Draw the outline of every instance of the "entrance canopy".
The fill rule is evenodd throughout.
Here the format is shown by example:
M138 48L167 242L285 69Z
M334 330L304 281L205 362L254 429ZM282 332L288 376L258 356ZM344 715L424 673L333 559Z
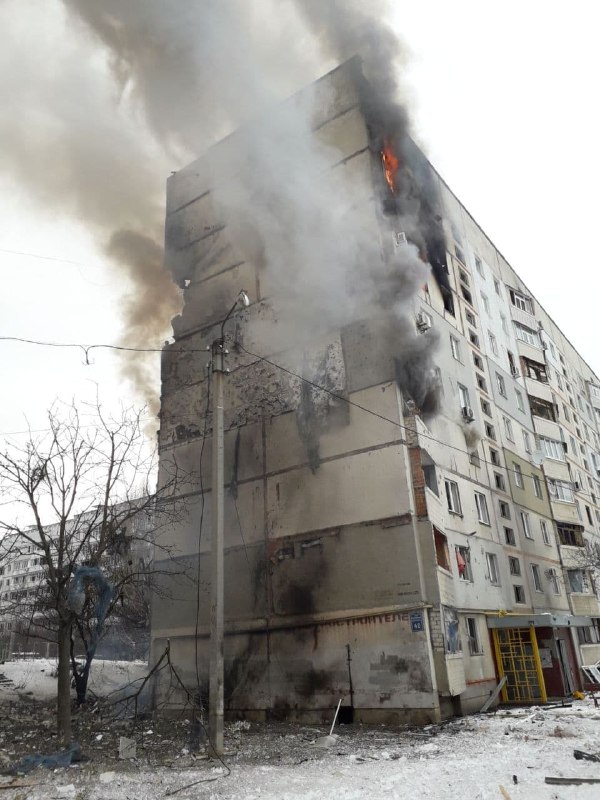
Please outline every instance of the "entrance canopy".
M487 615L487 624L488 628L495 629L541 627L587 627L593 625L590 617L559 614L544 613L527 615L509 614L495 616Z

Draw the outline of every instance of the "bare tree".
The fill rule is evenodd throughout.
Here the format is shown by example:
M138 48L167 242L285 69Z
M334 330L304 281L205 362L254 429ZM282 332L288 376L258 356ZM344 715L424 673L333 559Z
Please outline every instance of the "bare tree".
M12 603L13 614L28 622L30 633L57 642L58 662L57 715L58 734L65 743L71 741L71 674L74 678L79 702L85 700L89 672L104 625L127 607L127 613L141 620L147 612L147 592L151 590L153 581L150 553L157 530L171 523L178 512L175 502L162 502L176 493L179 479L177 472L161 480L161 490L156 490L156 457L144 433L142 411L124 410L118 418L107 415L97 403L91 423L82 424L82 415L74 405L59 412L54 408L49 411L49 433L37 438L32 435L23 447L11 446L0 454L0 490L5 501L2 510L10 509L11 517L0 521L5 562L23 552L39 560L42 578L36 588L15 584L3 599ZM83 664L77 660L77 651L83 652Z

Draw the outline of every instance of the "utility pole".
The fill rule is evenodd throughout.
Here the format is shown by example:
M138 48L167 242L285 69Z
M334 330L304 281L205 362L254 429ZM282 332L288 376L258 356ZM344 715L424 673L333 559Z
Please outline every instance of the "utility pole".
M210 747L214 756L222 756L224 751L223 733L224 713L224 420L224 401L223 382L226 371L224 361L228 352L225 348L224 332L225 324L238 305L246 309L250 303L247 293L242 290L220 326L220 338L214 340L211 347L211 383L213 424L212 435L212 526L211 553L210 658L209 693L209 725Z
M224 627L224 461L223 416L224 340L220 338L213 342L211 350L212 359L211 383L213 418L212 443L212 524L211 557L210 657L209 714L210 745L214 755L223 756L224 691L224 668L223 649Z

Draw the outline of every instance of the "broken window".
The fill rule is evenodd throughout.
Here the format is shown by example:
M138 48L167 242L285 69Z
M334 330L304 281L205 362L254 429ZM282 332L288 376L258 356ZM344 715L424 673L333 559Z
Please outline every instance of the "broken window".
M556 409L553 403L529 395L528 397L532 415L540 417L557 423L557 418Z
M548 376L546 366L547 365L522 356L521 363L522 361L523 370L526 376L533 380L544 383L548 383Z
M547 522L544 520L540 520L540 527L541 529L543 542L548 545L552 544L551 543L548 528Z
M458 484L454 481L447 479L445 481L445 487L448 509L453 513L458 514L462 513Z
M511 556L508 557L510 575L521 576L521 571L520 562L518 558Z
M459 577L461 579L469 582L473 582L470 554L470 548L462 546L455 546L455 552Z
M519 464L513 461L513 468L514 480L516 487L520 489L524 489L524 485L523 474L521 468Z
M514 591L515 602L520 604L524 604L526 602L524 589L522 585L513 585Z
M436 564L451 573L449 550L447 537L440 530L433 526L435 550L436 554Z
M459 630L459 620L457 611L447 606L443 606L443 612L446 653L451 654L458 654L462 652L462 649Z
M552 590L554 594L559 595L560 593L560 588L558 575L555 568L551 568L546 571L546 575L551 586Z
M575 593L590 593L590 582L586 571L579 569L571 569L567 571L571 591Z
M531 564L531 571L533 580L534 590L537 592L543 592L540 570L539 566L536 564Z
M548 479L549 492L553 500L564 502L574 503L575 499L573 491L572 484L568 482L554 479Z
M500 585L499 570L497 557L494 553L486 552L486 559L488 570L488 577L491 584L496 585Z
M529 314L533 314L533 304L531 298L514 289L509 289L509 293L512 304L517 308Z
M477 621L475 617L465 617L467 637L470 655L478 655L483 653L483 650L478 630Z
M522 324L515 321L515 329L517 338L526 343L538 348L541 348L539 336L537 331Z
M479 492L475 492L475 500L477 509L478 517L479 522L488 525L490 524L490 520L488 508L487 503L487 499L485 495Z

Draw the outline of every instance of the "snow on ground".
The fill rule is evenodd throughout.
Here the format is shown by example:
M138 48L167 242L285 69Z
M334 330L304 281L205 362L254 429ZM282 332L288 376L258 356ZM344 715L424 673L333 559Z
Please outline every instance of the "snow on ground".
M313 742L328 731L322 727L276 723L233 723L226 725L226 763L231 772L226 778L221 764L190 753L193 729L187 719L168 719L160 714L133 727L130 722L112 720L106 713L80 712L74 716L74 729L90 761L55 771L39 769L21 779L33 785L25 790L28 800L69 796L78 800L157 800L168 796L214 800L361 800L365 798L465 800L599 800L600 785L558 786L544 784L544 776L600 778L600 763L574 760L573 749L600 754L600 712L588 698L564 708L500 708L494 714L472 716L421 729L350 726L337 726L338 739L330 749L319 749ZM12 764L29 751L51 753L58 748L53 732L52 704L40 702L50 693L52 679L47 677L54 665L41 661L0 665L0 671L24 682L19 700L16 695L0 709L0 761ZM111 690L139 675L144 665L103 662L97 682L109 681ZM119 737L130 736L137 742L137 759L118 761ZM2 790L3 799L15 800L22 788ZM198 781L204 781L172 795L166 794ZM35 697L23 693L35 686Z
M8 661L0 665L0 674L10 681L10 684L0 685L0 701L13 700L22 695L29 695L39 700L50 700L56 697L56 659L36 659ZM131 682L140 680L147 674L148 668L147 663L142 661L113 661L95 660L92 664L89 687L92 692L104 696Z

